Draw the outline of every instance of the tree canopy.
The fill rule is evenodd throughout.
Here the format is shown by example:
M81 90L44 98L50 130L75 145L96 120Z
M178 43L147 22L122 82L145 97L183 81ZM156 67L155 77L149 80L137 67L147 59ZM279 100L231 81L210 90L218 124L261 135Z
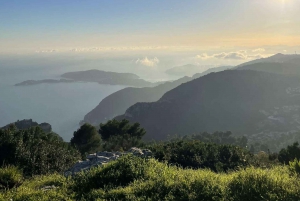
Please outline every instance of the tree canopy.
M71 144L76 147L78 148L78 149L81 153L83 155L87 153L93 153L100 150L101 148L101 138L97 131L95 127L89 124L84 124L76 131L75 131L73 136L71 140Z
M131 123L127 120L123 120L119 121L114 119L109 121L105 124L100 124L100 127L99 132L103 140L105 141L103 147L106 150L113 150L118 151L127 150L132 147L135 146L139 146L141 143L141 139L146 133L145 129L141 128L139 123L129 124Z
M99 132L103 140L107 140L112 137L115 136L121 136L128 135L131 137L136 137L137 139L141 139L146 133L145 129L140 127L140 124L138 123L130 124L130 122L128 120L124 119L120 121L113 119L104 124L101 123L100 126Z

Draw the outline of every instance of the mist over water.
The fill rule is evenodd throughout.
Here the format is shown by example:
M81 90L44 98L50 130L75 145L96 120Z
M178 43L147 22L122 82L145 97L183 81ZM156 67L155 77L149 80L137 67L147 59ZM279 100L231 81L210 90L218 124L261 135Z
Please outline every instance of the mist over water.
M58 78L58 75L61 74L57 68L48 67L47 71L43 70L39 70L34 67L27 67L22 70L18 67L9 67L11 68L0 67L0 126L3 126L9 123L24 119L32 119L39 123L46 122L51 124L53 131L62 136L65 140L69 141L72 136L74 131L79 127L79 121L83 119L84 115L94 108L101 100L110 94L124 88L125 86L102 85L95 83L69 83L47 84L43 84L31 86L21 86L17 87L13 84L29 79L33 79ZM65 69L63 71L72 71L72 68Z
M170 56L162 55L158 55L158 66L148 66L141 62L141 60L147 58L143 55L137 54L132 54L124 56L120 55L82 54L34 54L28 55L0 56L0 127L18 120L27 119L31 119L39 123L46 122L51 124L53 131L62 136L65 140L69 141L72 136L74 131L79 127L79 123L84 117L89 112L99 104L102 99L115 92L127 86L102 85L95 83L70 83L42 84L30 86L14 86L15 84L28 80L59 79L61 74L68 72L81 71L93 69L104 70L104 71L133 73L148 81L155 82L160 81L175 80L185 75L174 76L166 74L165 71L170 68L180 64L176 59L177 55ZM157 56L149 54L149 61ZM193 61L187 60L181 64L185 64ZM199 72L206 70L200 68Z

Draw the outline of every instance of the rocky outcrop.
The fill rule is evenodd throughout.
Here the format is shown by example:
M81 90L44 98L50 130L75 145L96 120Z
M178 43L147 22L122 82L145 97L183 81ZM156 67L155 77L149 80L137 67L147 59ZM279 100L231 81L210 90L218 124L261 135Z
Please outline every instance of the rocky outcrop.
M6 129L10 127L12 125L16 126L18 130L19 128L20 130L24 129L27 129L31 127L39 126L43 131L47 133L52 132L52 128L50 124L48 123L43 123L39 124L36 122L35 122L31 119L26 119L19 121L19 120L13 123L11 123L1 128L0 129Z
M93 167L95 167L107 164L111 161L118 159L120 157L128 154L132 154L139 157L147 158L152 156L152 152L150 150L146 149L141 149L134 147L132 148L126 152L107 152L107 151L90 154L86 157L86 160L82 161L78 161L75 165L65 172L65 176L71 176L79 172L88 170L92 168Z

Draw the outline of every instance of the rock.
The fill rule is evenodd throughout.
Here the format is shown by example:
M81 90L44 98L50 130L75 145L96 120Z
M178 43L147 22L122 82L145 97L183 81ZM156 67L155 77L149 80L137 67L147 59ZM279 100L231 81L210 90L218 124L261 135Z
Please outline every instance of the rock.
M111 158L106 157L102 156L98 156L95 158L97 162L107 162L111 160Z
M95 154L89 154L86 158L90 160L91 160L97 157L98 156L94 153Z
M112 157L116 154L115 153L104 151L106 152L99 152L98 151L97 156Z
M132 154L136 156L141 157L147 158L152 156L152 152L150 150L146 149L141 149L134 147L133 147L127 152L106 152L108 151L93 153L95 154L90 154L85 158L88 158L84 161L79 161L72 167L63 174L67 177L75 175L77 173L83 171L87 171L93 167L104 165L111 161L116 160L120 157L127 154Z
M151 150L147 149L143 149L142 151L144 155L144 157L152 157L152 153Z
M58 188L57 187L53 185L51 186L43 186L41 189L41 190L46 191L54 189Z
M134 155L139 156L143 156L144 154L142 150L138 148L134 147L132 147L128 152L133 154Z

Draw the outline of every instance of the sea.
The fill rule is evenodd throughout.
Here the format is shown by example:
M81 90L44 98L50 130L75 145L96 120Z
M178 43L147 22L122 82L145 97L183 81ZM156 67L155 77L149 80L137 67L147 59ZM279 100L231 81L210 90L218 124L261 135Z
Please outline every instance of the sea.
M52 130L60 135L64 140L68 141L72 138L73 134L79 127L79 123L87 113L97 106L102 99L111 94L126 87L127 86L109 85L101 85L97 83L79 82L73 83L42 84L30 86L13 86L17 83L27 80L55 79L59 79L61 74L65 72L71 72L75 69L71 66L62 68L58 66L53 67L41 68L27 66L23 67L11 66L0 66L0 127L4 126L17 120L30 119L39 123L47 122L52 125Z

